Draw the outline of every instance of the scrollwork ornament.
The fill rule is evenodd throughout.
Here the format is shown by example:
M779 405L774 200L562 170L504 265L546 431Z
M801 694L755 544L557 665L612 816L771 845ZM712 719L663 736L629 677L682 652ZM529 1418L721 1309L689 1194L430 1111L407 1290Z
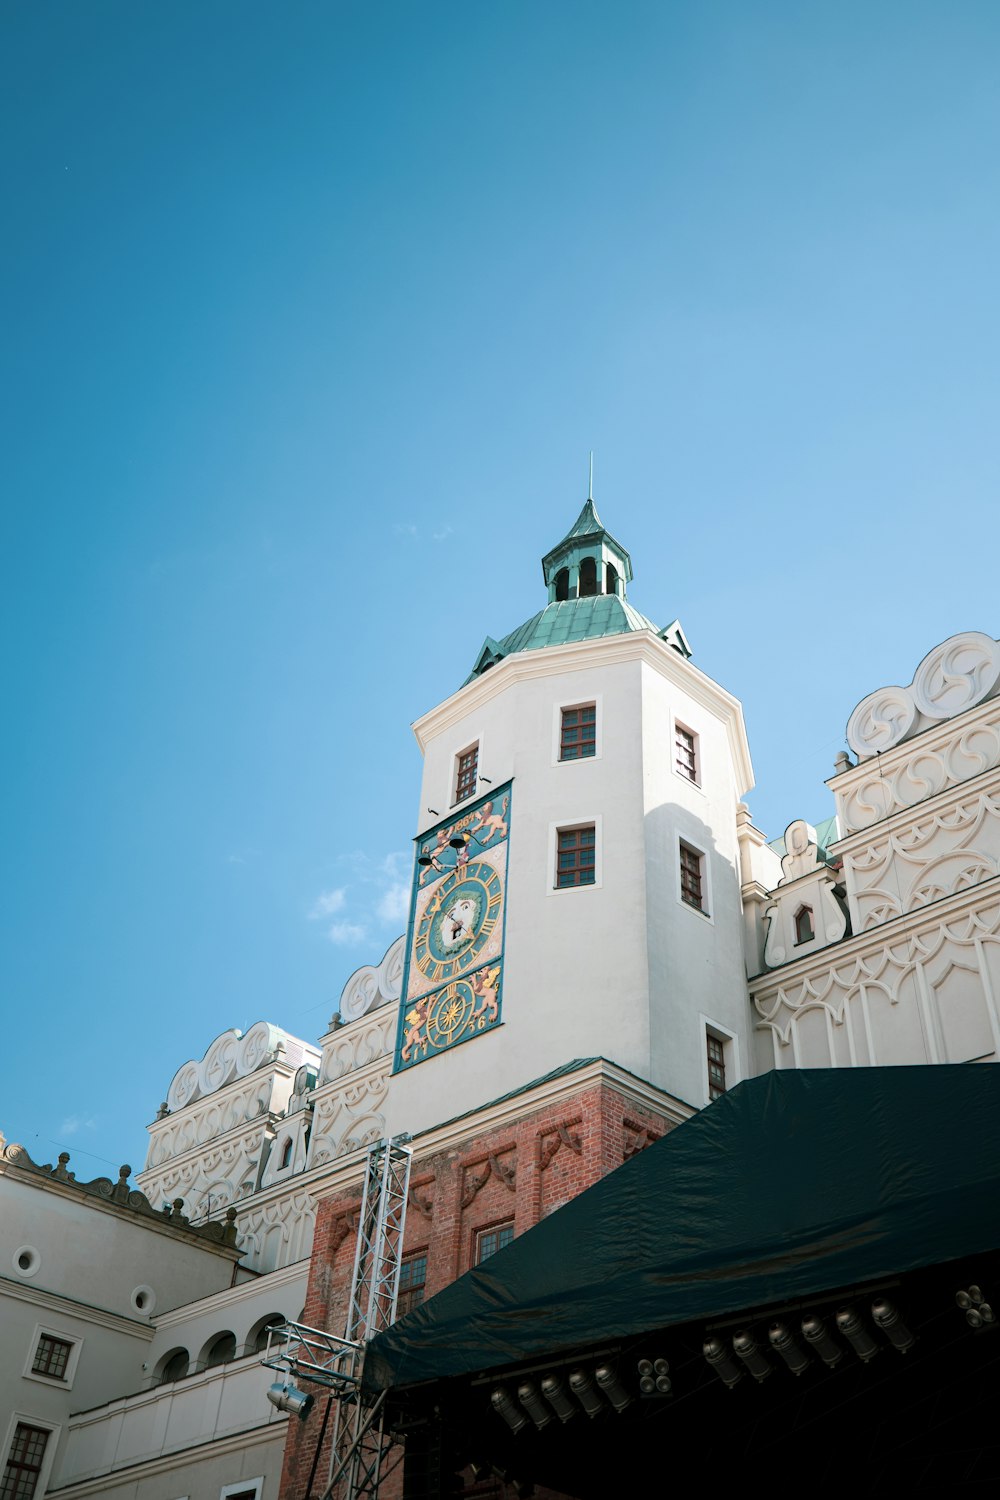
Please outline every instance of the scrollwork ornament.
M916 719L917 707L909 688L890 686L871 693L858 704L851 715L847 727L847 742L861 759L889 749L902 741L910 732Z
M931 651L922 661L915 674L912 687L913 697L920 712L930 719L939 720L950 718L972 707L987 697L1000 679L1000 645L990 636L980 632L963 632L950 638Z

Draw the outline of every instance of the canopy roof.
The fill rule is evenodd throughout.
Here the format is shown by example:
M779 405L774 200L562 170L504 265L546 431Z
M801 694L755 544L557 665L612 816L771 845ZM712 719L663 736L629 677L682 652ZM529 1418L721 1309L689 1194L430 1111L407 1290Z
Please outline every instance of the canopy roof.
M1000 1241L1000 1069L989 1066L939 1066L773 1072L740 1085L372 1340L365 1377L381 1389L467 1374L668 1326L735 1313L905 1272L995 1248Z

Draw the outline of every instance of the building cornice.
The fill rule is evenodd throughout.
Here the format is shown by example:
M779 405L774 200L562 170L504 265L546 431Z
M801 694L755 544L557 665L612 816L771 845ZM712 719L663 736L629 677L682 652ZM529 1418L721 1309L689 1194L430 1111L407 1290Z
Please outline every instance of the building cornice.
M33 1285L0 1276L0 1292L4 1296L42 1309L51 1315L55 1312L134 1337L148 1343L153 1339L155 1330L149 1321L141 1322L96 1306L78 1301Z
M143 1192L128 1186L129 1167L122 1166L117 1184L107 1177L80 1184L65 1166L70 1159L69 1153L60 1153L58 1167L40 1166L33 1161L23 1147L14 1143L0 1145L0 1176L9 1175L12 1179L55 1194L100 1213L110 1214L119 1220L217 1254L234 1261L239 1258L232 1221L227 1213L226 1222L211 1221L195 1226L175 1211L168 1215L154 1209Z
M989 722L1000 717L1000 698L992 697L951 718L945 719L885 750L868 755L855 764L827 779L825 784L835 793L846 794L867 780L874 774L893 774L924 753L936 753L946 748L958 737L966 734L984 721Z
M651 631L637 631L511 654L415 721L413 730L422 754L432 740L466 716L483 707L498 693L517 682L596 667L636 661L644 663L686 693L725 724L742 797L755 784L740 702Z
M615 1064L604 1059L595 1059L572 1071L556 1075L454 1119L419 1133L412 1141L415 1156L426 1158L460 1148L477 1137L516 1124L526 1116L570 1100L597 1086L609 1087L641 1107L659 1112L679 1124L696 1112L692 1106L660 1090ZM362 1186L367 1152L361 1151L352 1159L346 1157L336 1164L336 1179L314 1180L308 1187L317 1202Z

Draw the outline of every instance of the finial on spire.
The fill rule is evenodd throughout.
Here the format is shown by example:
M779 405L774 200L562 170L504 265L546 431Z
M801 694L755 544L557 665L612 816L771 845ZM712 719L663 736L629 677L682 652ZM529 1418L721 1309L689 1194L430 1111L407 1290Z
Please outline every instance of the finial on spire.
M593 501L593 450L591 450L589 456L589 471L588 494L588 500Z

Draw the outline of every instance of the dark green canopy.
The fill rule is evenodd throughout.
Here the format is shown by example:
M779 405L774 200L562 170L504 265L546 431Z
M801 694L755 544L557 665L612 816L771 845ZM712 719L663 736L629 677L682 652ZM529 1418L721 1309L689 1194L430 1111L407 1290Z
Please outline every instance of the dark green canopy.
M866 1282L996 1248L1000 1242L1000 1071L989 1065L939 1066L774 1072L743 1083L394 1325L371 1344L365 1377L379 1389L491 1369L694 1320L710 1319Z

